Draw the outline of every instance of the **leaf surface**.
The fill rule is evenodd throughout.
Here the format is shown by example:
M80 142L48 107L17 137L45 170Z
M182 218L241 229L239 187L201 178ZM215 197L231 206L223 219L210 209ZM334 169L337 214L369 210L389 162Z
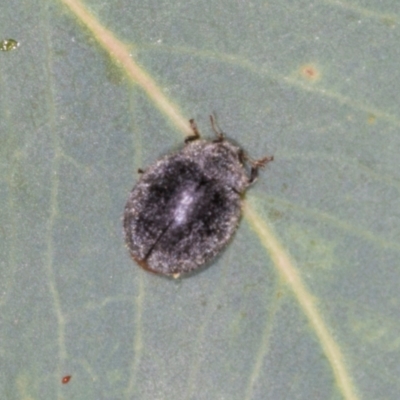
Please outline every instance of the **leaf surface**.
M4 4L0 16L0 40L17 40L20 46L0 53L0 307L0 395L7 399L398 399L400 273L399 269L400 205L399 147L400 59L399 7L397 2L292 1L250 2L169 2L39 0ZM255 159L271 154L275 157L246 195L244 217L232 243L210 267L190 278L173 281L146 273L132 262L124 245L121 218L128 193L138 178L137 169L152 165L160 156L180 147L189 131L187 120L194 117L204 137L213 137L207 116L213 112L226 135L240 144Z

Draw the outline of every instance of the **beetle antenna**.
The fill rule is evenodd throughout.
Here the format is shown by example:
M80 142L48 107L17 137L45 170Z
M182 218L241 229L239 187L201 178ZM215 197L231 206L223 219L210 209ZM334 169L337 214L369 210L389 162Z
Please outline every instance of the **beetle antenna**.
M224 139L224 134L217 124L213 115L210 115L210 118L211 126L217 137L217 139L213 141L215 142L222 142Z

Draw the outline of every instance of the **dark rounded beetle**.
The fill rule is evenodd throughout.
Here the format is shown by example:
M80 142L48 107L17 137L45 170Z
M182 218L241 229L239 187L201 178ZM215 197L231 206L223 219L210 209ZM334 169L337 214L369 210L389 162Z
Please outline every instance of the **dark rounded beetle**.
M220 252L234 234L241 216L241 206L242 196L246 190L257 178L259 168L273 160L273 156L254 161L249 159L241 148L226 140L222 132L216 129L213 117L210 116L212 127L217 136L214 141L202 140L194 121L190 119L193 135L186 138L184 147L174 154L165 156L143 172L138 182L131 192L125 208L123 223L126 243L133 259L144 269L160 274L177 277L181 274L191 272L209 261ZM249 173L245 166L246 161L250 164Z

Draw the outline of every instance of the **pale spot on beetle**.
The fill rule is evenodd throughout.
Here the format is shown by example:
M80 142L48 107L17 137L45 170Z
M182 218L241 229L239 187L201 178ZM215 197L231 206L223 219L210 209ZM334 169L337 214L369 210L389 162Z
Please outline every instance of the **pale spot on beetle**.
M179 225L186 222L190 214L191 208L193 208L193 204L195 199L194 195L196 194L194 192L195 188L191 188L181 193L177 201L176 208L174 212L174 216L173 220L176 225Z

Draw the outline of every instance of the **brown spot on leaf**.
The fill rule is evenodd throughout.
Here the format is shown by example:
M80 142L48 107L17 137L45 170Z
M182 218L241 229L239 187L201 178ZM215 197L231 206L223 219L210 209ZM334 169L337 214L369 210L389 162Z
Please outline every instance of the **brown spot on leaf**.
M314 82L320 79L320 72L316 66L312 64L305 64L307 65L303 65L300 69L301 76L306 79L310 81Z
M370 113L369 112L367 120L368 124L374 124L376 121L376 116L374 114Z
M68 376L64 376L62 379L62 384L67 384L70 380L72 376L70 375L66 375Z

